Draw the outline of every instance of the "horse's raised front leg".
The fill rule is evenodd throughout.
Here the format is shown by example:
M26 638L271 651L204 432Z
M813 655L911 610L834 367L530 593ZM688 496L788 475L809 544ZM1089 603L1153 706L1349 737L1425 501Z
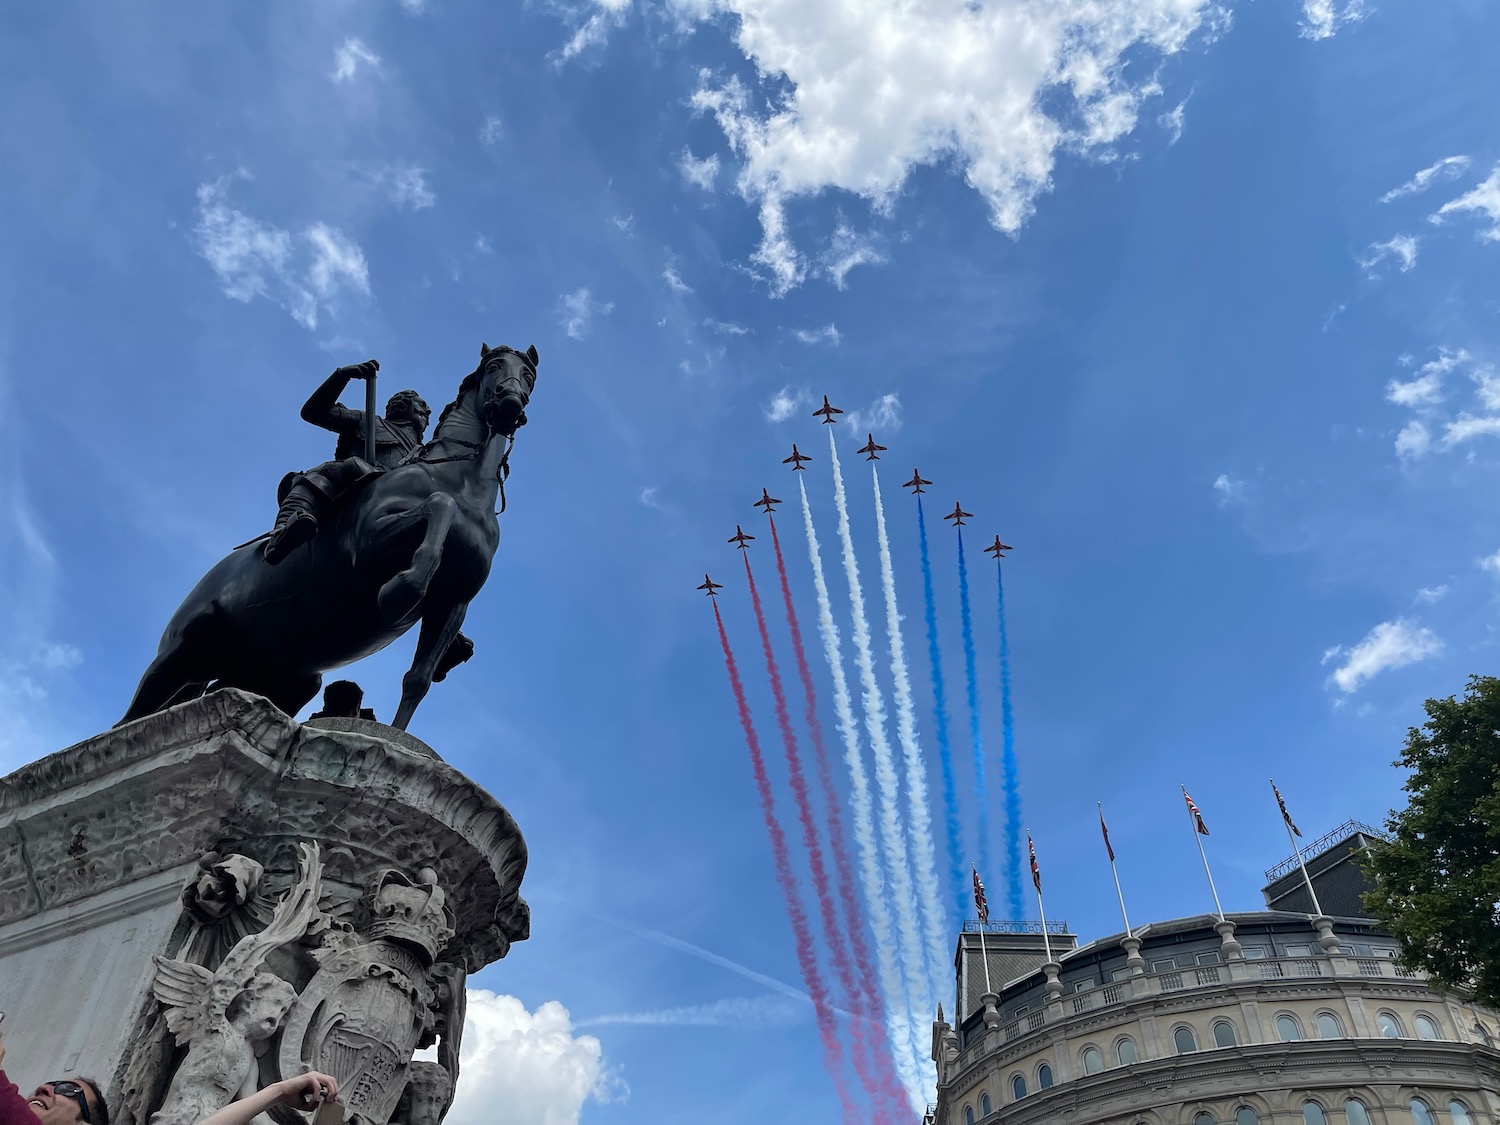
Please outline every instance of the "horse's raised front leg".
M417 707L429 690L439 663L459 632L467 611L467 603L459 603L449 608L445 613L429 615L423 618L412 666L403 678L401 702L391 725L404 730Z
M444 492L434 492L414 512L424 523L424 536L413 556L410 566L384 583L378 594L378 605L383 619L392 626L408 621L417 610L441 562L443 545L457 513L457 505L452 496Z

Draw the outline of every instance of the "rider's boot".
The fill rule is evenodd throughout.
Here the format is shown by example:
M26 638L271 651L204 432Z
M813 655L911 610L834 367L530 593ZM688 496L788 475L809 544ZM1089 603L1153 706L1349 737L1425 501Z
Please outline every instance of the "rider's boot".
M279 508L270 538L265 547L264 556L269 564L274 565L286 558L296 548L311 539L318 529L317 511L322 498L315 488L304 479L297 479L288 491Z

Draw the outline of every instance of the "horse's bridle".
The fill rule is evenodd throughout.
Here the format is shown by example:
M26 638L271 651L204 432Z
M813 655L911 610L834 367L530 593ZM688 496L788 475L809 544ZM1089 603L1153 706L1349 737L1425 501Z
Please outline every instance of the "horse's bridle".
M452 437L443 439L445 443L457 444L466 448L471 452L431 458L425 456L427 445L421 446L402 463L438 464L474 460L478 459L489 441L472 442ZM499 485L500 503L498 514L503 514L506 508L505 482L510 472L509 459L516 441L516 431L527 422L523 407L515 428L511 433L503 435L506 439L506 446L496 470L496 477ZM535 374L533 370L527 394L527 401L535 383ZM514 381L508 376L504 384ZM492 391L491 398L496 397Z

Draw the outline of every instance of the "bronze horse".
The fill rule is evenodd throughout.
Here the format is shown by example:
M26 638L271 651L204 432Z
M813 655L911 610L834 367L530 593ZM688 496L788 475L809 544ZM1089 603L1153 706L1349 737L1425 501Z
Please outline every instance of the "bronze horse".
M535 384L537 352L482 345L480 366L462 380L457 397L443 412L431 440L409 461L374 478L343 505L327 513L315 538L273 567L265 561L260 541L236 549L203 577L175 612L121 724L221 687L237 687L266 697L288 714L295 714L319 692L323 673L380 651L421 620L419 637L393 725L405 729L461 627L469 604L486 581L500 538L495 506L509 449Z

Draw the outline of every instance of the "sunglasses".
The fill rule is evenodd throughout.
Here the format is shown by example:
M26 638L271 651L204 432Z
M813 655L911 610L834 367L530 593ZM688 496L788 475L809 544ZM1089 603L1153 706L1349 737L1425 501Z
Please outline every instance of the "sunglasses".
M74 1100L79 1106L82 1121L90 1125L92 1120L85 1086L70 1080L57 1080L46 1084L55 1095Z

